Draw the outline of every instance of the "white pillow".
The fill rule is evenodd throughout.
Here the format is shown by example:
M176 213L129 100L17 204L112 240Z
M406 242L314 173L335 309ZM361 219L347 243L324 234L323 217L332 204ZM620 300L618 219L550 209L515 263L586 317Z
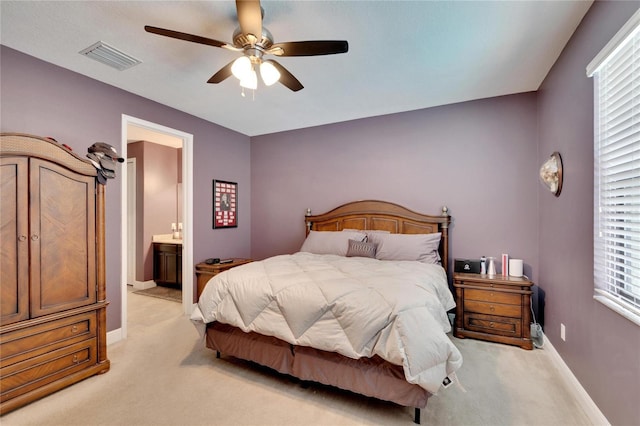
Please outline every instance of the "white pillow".
M390 232L391 231L383 230L366 230L352 229L347 228L343 229L343 232L358 232L365 233L367 236L371 234L382 233L389 234Z
M390 234L376 233L369 235L369 241L377 243L376 259L383 260L404 260L419 261L425 263L439 264L441 260L438 250L442 233L422 234Z
M381 230L367 230L365 231L370 241L371 238L370 235L381 234L389 234L390 232L391 231Z
M317 254L333 254L342 256L346 256L349 245L349 240L351 239L359 241L364 241L366 234L362 232L348 231L310 231L300 250L302 252L307 252Z

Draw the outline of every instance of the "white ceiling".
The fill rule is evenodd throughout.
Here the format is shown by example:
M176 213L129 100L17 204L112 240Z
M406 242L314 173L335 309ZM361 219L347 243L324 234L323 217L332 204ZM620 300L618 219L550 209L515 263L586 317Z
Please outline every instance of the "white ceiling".
M264 24L272 33L276 42L310 40L348 40L349 52L345 54L310 57L284 57L276 59L301 81L305 88L296 93L279 84L269 87L260 86L253 96L242 97L237 80L232 77L217 85L205 83L211 76L239 54L227 50L151 34L144 31L145 24L230 42L237 23L234 1L2 1L0 5L0 43L33 56L250 136L265 134L484 98L537 90L573 32L592 3L587 1L263 1ZM103 41L142 61L139 65L124 71L118 71L77 53L98 41Z

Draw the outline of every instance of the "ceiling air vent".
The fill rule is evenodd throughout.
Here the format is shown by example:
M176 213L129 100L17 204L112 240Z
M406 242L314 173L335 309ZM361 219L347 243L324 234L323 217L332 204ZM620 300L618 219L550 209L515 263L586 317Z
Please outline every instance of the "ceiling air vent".
M121 71L141 63L141 61L133 57L128 55L117 49L101 41L100 41L79 52L81 54Z

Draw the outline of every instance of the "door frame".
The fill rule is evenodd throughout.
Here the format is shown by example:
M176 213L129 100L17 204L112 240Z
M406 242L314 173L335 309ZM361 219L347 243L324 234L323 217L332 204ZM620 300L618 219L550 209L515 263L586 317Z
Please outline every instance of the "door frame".
M127 158L127 140L128 126L133 125L182 139L182 203L183 225L183 241L182 264L183 275L182 280L182 302L184 314L189 316L192 312L193 298L193 274L188 272L193 270L193 150L193 135L179 130L123 114L121 134L122 157ZM126 172L121 180L122 199L121 216L122 220L121 231L121 261L123 266L121 270L121 338L125 339L127 335L127 257L128 250L127 243L127 183Z
M127 226L127 248L136 247L136 241L137 225L135 220L128 220L137 217L137 212L136 203L134 202L129 205L129 202L133 196L135 200L135 191L137 180L136 174L137 168L137 159L135 158L127 158L125 163L127 167L126 171L127 187L126 199L127 205L127 224L123 224ZM135 254L135 250L128 250L127 255L127 263L126 267L127 273L127 284L131 284L135 287L137 263Z

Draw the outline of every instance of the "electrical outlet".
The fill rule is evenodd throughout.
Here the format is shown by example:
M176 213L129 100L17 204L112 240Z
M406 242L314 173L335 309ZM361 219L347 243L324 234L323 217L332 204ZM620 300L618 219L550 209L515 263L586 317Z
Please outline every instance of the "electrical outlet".
M560 328L560 336L563 341L566 341L566 330L565 325L561 323Z

